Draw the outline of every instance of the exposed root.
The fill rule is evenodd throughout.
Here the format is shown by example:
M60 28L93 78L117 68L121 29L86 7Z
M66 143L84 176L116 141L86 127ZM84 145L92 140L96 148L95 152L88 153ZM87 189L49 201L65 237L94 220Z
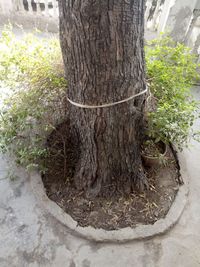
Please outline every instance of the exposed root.
M149 190L149 184L146 178L147 177L143 178L145 177L138 179L136 183L135 182L135 186L139 192L142 192L146 190Z
M136 189L140 192L143 192L145 190L149 190L149 184L145 173L143 169L140 169L137 175L137 177L134 182L134 185Z
M85 169L83 167L79 168L81 167L77 168L76 172L73 178L74 180L75 185L78 190L83 190L85 193L86 198L90 199L94 199L100 193L102 184L102 179L96 176L96 175L97 174L92 172L92 167L90 170L89 168Z
M95 184L93 184L93 186L87 189L86 192L86 198L91 199L93 199L98 196L101 190L102 186L102 179L98 178L100 179L96 179Z

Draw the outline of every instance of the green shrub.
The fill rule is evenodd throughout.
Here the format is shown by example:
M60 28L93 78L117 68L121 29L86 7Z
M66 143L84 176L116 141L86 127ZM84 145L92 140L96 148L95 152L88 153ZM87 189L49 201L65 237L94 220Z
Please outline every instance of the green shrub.
M146 47L146 56L147 72L150 90L153 96L156 100L156 110L148 113L149 136L154 138L158 141L162 140L163 142L176 144L177 148L182 149L184 145L187 145L189 138L193 136L197 136L192 130L192 126L195 120L199 115L199 105L192 97L190 90L192 84L199 76L197 69L196 58L191 52L189 48L180 43L176 43L169 37L161 35L159 38L148 43Z
M11 150L16 156L17 162L28 167L37 165L42 163L41 158L44 158L48 152L44 146L45 138L48 132L60 121L62 121L65 115L65 97L67 84L64 77L62 60L59 43L58 39L40 39L31 34L26 34L22 39L17 39L12 32L10 27L6 27L3 32L0 41L0 79L2 88L5 87L9 90L9 88L15 88L10 91L10 96L6 98L0 112L0 146L1 150L6 151Z

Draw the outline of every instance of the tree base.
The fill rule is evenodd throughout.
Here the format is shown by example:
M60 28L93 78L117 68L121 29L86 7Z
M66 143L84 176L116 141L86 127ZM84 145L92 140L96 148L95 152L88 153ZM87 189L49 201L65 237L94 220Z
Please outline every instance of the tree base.
M96 228L102 228L108 230L117 229L127 227L133 227L137 224L152 224L160 218L164 217L172 203L178 188L177 180L179 175L177 163L174 159L173 155L170 151L168 157L169 161L167 165L162 168L158 167L145 169L146 180L142 180L143 176L137 179L129 179L128 175L122 176L117 180L111 179L110 183L102 183L98 197L93 197L91 200L91 195L94 196L94 191L86 190L77 190L74 183L74 169L77 165L76 156L74 159L72 151L76 151L76 149L70 149L70 143L65 147L68 148L67 159L66 173L64 173L64 163L62 155L58 152L62 146L62 141L57 134L55 137L51 136L50 140L55 142L51 143L56 150L48 162L48 172L44 175L43 180L46 191L50 199L54 201L77 221L80 226L92 226ZM147 180L151 190L143 190L146 185ZM142 193L137 190L142 190Z
M136 167L140 170L136 173L124 173L120 176L114 172L110 175L106 176L106 172L103 177L97 177L99 176L94 177L93 173L88 168L88 173L83 172L83 168L80 168L78 172L76 166L76 172L73 177L77 190L82 191L82 189L85 193L86 198L93 199L98 196L99 197L111 198L114 195L127 196L131 193L135 191L140 192L144 192L144 190L148 190L149 186L147 178L145 172L143 168L142 163L139 164L141 165Z

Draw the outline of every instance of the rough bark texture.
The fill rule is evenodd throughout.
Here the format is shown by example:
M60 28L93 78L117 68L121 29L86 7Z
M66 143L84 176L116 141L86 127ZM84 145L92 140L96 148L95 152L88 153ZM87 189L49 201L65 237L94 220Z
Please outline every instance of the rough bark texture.
M68 89L67 93L70 99L76 102L89 105L99 105L105 103L110 103L124 99L145 89L143 43L144 0L59 0L60 20L60 33L61 45L68 84ZM141 188L146 184L146 180L142 165L140 153L140 143L143 130L143 107L145 94L127 102L113 107L92 109L85 109L70 105L70 120L73 131L78 138L81 152L74 177L78 189L84 189L89 196L95 196L108 190L114 192L130 192L134 186Z

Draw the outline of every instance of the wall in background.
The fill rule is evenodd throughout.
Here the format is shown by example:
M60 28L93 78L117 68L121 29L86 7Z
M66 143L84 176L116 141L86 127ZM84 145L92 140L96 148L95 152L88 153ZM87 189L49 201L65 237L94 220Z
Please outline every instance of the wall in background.
M192 48L194 52L200 55L200 0L146 0L145 21L145 29L148 39L152 37L156 37L160 32L167 31L171 34L174 39L178 41L183 42ZM58 0L0 0L0 23L2 24L9 21L21 25L25 28L31 29L35 27L43 31L58 32Z

